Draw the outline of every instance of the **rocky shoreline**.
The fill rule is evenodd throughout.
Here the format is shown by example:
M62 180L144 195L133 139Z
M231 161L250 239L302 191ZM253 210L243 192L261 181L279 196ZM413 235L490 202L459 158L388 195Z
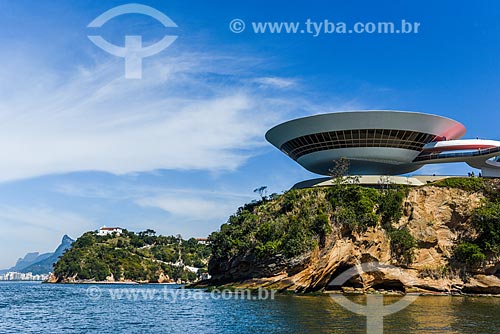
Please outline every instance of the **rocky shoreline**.
M108 277L107 280L102 281L93 279L76 279L75 277L71 277L63 280L58 279L54 274L51 274L47 280L42 282L48 284L95 284L118 285L129 285L160 284L171 285L188 284L192 282L179 281L175 281L162 274L157 281L151 281L141 280L137 281L129 280L114 280L113 277Z
M397 296L411 295L422 296L439 296L448 297L452 296L471 297L491 297L500 298L500 293L468 292L464 292L460 290L446 291L436 291L417 288L411 288L405 291L395 290L375 289L371 288L367 289L359 288L348 288L344 287L340 290L331 290L325 289L321 291L309 292L300 292L301 295L326 295L335 294L348 296L361 295L367 295L374 294L378 295ZM234 291L245 290L258 291L259 288L265 288L265 285L257 285L252 282L231 283L220 285L212 285L212 283L204 281L192 283L185 286L186 289L201 289L211 291L215 289L222 290L226 289ZM291 294L296 294L296 291L284 290L278 290L277 295L282 294L286 295Z

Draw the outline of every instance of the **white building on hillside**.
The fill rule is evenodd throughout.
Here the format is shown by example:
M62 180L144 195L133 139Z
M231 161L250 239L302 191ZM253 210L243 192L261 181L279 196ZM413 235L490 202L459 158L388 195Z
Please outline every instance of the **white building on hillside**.
M115 233L118 235L122 234L123 231L122 228L116 227L108 227L104 226L100 228L97 235L99 236L103 236L110 235L114 233Z

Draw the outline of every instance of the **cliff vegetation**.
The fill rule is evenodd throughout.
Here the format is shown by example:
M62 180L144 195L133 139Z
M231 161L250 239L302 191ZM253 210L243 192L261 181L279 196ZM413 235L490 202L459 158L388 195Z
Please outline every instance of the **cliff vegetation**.
M378 275L366 275L351 282L352 287L366 289L374 286L407 291L414 289L425 291L456 292L483 292L500 293L500 181L475 178L450 178L425 186L412 188L383 184L377 189L339 182L333 187L291 190L281 195L275 194L239 208L218 231L211 234L209 238L212 255L209 264L212 285L228 284L237 287L261 286L293 291L313 291L325 289L330 281L343 270L358 263L377 261L398 268L398 272L391 270Z

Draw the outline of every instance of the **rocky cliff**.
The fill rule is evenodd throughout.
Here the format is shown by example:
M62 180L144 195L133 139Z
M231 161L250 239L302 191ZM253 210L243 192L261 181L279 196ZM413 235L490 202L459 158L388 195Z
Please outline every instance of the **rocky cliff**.
M290 201L286 194L242 210L211 236L214 254L208 269L213 279L207 284L240 287L263 287L296 292L306 292L328 289L328 283L348 268L360 263L379 262L390 266L377 272L363 274L349 281L341 288L345 290L356 289L363 291L374 288L388 290L455 293L500 293L500 258L494 241L498 240L500 228L500 211L488 211L487 216L479 216L485 205L497 205L499 181L470 181L466 180L398 190L400 197L392 196L400 203L397 208L392 201L392 209L383 208L390 190L364 190L360 190L363 196L352 196L342 202L336 192L353 192L347 188L294 190L293 208L283 209ZM301 227L312 230L306 237L313 241L307 249L296 254L286 252L283 243L297 240L280 237L262 237L262 233L284 235L302 232L283 228L293 219L310 220ZM327 216L323 230L314 229L320 215ZM239 230L251 237L238 239L245 246L239 246L234 240ZM261 229L270 221L281 226L281 230ZM276 246L267 252L262 253L270 242ZM492 224L486 232L483 224L485 220ZM253 227L245 227L248 220L252 221ZM365 208L360 210L358 206L362 201ZM344 214L349 209L355 216ZM243 215L244 219L234 219Z

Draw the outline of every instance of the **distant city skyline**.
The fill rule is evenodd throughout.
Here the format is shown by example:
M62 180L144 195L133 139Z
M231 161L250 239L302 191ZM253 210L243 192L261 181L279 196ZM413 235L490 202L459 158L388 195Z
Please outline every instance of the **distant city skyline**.
M43 281L48 279L49 275L47 274L37 274L33 275L32 273L9 272L5 274L0 274L0 281Z
M65 233L76 239L84 232L105 226L117 226L134 231L153 229L160 234L205 237L220 226L241 205L259 197L252 190L265 185L269 193L285 191L297 182L315 177L265 141L264 134L271 127L289 119L328 112L367 109L407 110L447 116L467 125L466 138L500 139L497 125L490 121L498 119L500 78L500 23L496 17L500 6L498 2L412 1L324 1L291 3L283 1L224 2L188 1L141 1L170 17L178 27L166 27L147 15L127 14L110 20L100 28L88 28L89 23L104 12L127 1L48 1L19 0L0 2L0 40L2 47L0 77L0 252L0 268L8 268L28 252L51 252ZM399 22L419 22L418 34L309 34L254 33L252 29L254 22L348 22ZM167 35L179 36L167 49L142 60L142 79L125 79L125 60L107 53L92 43L87 36L92 34L101 36L112 44L124 46L126 36L141 36L143 45L152 45ZM467 175L472 169L463 163L425 166L418 174L448 174Z

